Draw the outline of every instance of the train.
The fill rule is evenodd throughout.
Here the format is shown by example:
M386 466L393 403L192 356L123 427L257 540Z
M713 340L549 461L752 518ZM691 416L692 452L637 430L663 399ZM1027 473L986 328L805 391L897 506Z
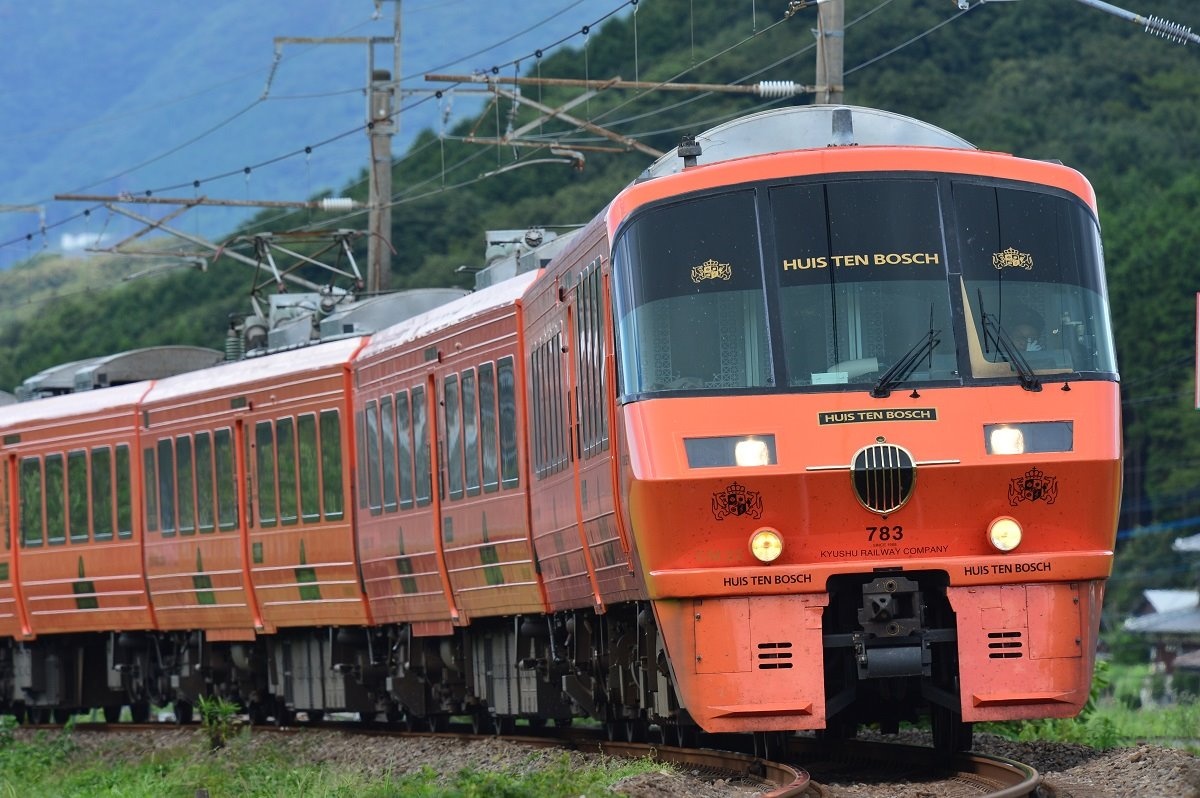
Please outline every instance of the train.
M334 712L434 731L468 720L477 732L599 721L613 738L692 744L698 733L748 733L764 754L798 730L835 740L927 718L939 750L967 750L975 722L1075 716L1090 695L1105 582L1111 573L1121 480L1120 402L1096 198L1084 175L1060 163L983 150L932 124L875 108L811 105L754 112L688 138L648 167L585 226L556 237L532 229L468 291L368 330L333 324L326 334L198 368L0 407L0 711L41 723L90 709L139 721L166 705L185 723L206 696L237 701L254 723L318 720Z

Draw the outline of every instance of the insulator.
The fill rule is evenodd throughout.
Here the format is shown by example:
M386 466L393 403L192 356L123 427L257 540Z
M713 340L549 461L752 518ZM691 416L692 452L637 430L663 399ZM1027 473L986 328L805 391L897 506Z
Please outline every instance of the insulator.
M1192 32L1190 27L1155 16L1151 16L1146 19L1145 31L1159 36L1176 43L1185 43L1192 39Z
M789 80L774 80L772 81L763 81L758 84L757 89L760 96L767 98L782 98L795 96L798 93L795 81Z
M355 205L355 201L351 198L343 197L338 197L334 198L326 198L322 199L320 204L322 210L331 211L348 211L353 209Z

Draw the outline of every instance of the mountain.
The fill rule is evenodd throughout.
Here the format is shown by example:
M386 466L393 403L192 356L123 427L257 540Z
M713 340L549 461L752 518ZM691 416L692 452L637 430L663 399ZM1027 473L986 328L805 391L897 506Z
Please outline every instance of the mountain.
M399 131L392 148L399 154L421 129L439 124L443 112L453 121L480 110L482 97L461 90L436 101L428 93L450 87L422 80L429 70L469 72L527 56L579 31L620 5L612 0L522 0L520 14L508 13L489 0L338 0L208 0L202 3L150 3L143 0L40 0L36 3L0 0L0 187L0 206L41 206L50 229L43 242L35 211L0 212L0 268L5 268L43 249L78 248L103 234L110 243L133 230L131 221L102 212L54 227L96 204L53 202L55 193L114 195L121 192L247 200L304 200L324 190L337 190L364 170L369 162L364 89L372 49L375 68L393 70L394 9L402 9L401 88ZM187 231L220 239L251 213L246 210L199 209L187 213ZM275 37L381 37L379 44L282 44L277 63ZM246 172L242 170L290 154L290 158Z
M1170 547L1173 539L1200 531L1200 416L1195 403L1196 292L1200 291L1200 240L1193 232L1200 211L1200 51L1148 35L1123 20L1072 0L972 3L962 12L954 0L846 0L845 101L910 115L952 131L982 148L1037 158L1054 158L1082 171L1096 187L1123 386L1125 484L1117 566L1108 586L1105 614L1120 619L1145 589L1196 585L1196 573ZM414 113L401 122L414 138L395 152L391 284L397 288L468 283L459 265L479 263L485 230L584 223L649 163L646 154L595 151L611 142L562 122L545 123L540 130L584 155L583 171L546 151L478 146L458 138L473 131L484 137L508 127L510 101L490 106L477 119L460 113L459 99L445 137L436 129L415 130ZM250 277L246 267L221 257L205 271L183 270L125 282L120 278L142 267L118 260L65 261L37 250L0 277L0 386L11 386L49 365L164 342L221 347L228 313L245 310ZM787 16L784 4L643 0L586 34L520 63L520 72L531 77L623 77L643 81L754 83L763 79L811 83L814 67L812 6ZM572 113L665 151L685 133L701 132L733 115L789 101L725 93L603 92L574 107ZM56 151L73 187L159 153L228 118L261 91L265 57L253 62L241 94L223 104L205 102L211 113L179 134L167 130L130 142L94 138ZM160 63L176 77L222 48L232 20L195 14L196 26L212 24L182 55L164 56ZM324 187L362 199L361 155L339 177L312 179L321 156L284 170L305 176L291 197L308 196ZM272 120L238 139L272 138L278 145L262 152L283 153L316 139L317 120ZM1184 24L1200 24L1191 0L1144 0L1137 10ZM318 214L284 217L264 210L241 223L243 230L334 223L339 220ZM211 158L193 154L181 174L215 174L252 157L215 147ZM499 39L501 21L509 31L533 24L524 7L518 13L471 19ZM239 172L224 196L255 196L267 180L255 171L248 180ZM578 97L578 89L525 88L525 94L550 106ZM295 24L270 27L270 35L313 34ZM470 50L456 35L440 41L455 54ZM516 109L513 125L534 119L529 108ZM575 5L569 6L567 31L579 31ZM125 160L111 160L108 147L124 146ZM149 87L119 104L127 113ZM468 0L436 6L464 11ZM157 88L166 72L139 84ZM268 107L282 115L291 101ZM214 73L209 85L237 71ZM344 18L317 33L327 36ZM1 157L0 169L19 169Z

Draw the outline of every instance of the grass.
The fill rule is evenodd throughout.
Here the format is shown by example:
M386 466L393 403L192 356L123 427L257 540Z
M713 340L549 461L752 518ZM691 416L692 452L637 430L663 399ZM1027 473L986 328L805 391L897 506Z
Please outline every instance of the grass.
M93 798L101 795L116 798L194 798L204 789L210 797L235 796L250 798L304 797L337 798L560 798L613 796L610 786L628 776L662 769L664 765L648 760L603 760L581 767L566 754L546 765L544 760L534 768L503 771L465 770L446 777L428 768L414 773L392 774L373 779L354 770L296 761L296 754L283 743L268 741L249 746L250 732L245 729L214 752L207 734L199 730L189 744L156 750L141 758L128 760L91 756L80 747L70 724L59 732L41 732L32 738L17 737L12 717L0 718L0 798Z
M1152 674L1148 666L1111 666L1104 662L1098 662L1091 698L1078 718L978 724L975 729L1022 741L1048 741L1077 743L1103 750L1147 743L1181 748L1200 755L1200 701L1195 694L1183 693L1175 703L1143 705L1141 696L1144 685L1154 699L1160 696L1161 677Z

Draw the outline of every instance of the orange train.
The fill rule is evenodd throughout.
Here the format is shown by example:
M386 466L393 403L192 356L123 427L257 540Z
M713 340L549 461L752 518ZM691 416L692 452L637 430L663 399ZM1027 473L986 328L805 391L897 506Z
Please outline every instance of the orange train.
M682 743L696 732L751 732L767 748L793 729L842 736L869 722L886 729L928 713L939 748L968 748L973 721L1074 716L1088 698L1104 584L1111 570L1121 471L1119 396L1095 198L1084 177L1061 164L980 151L950 133L909 118L865 108L815 106L763 112L718 126L657 161L584 228L483 272L476 292L378 330L154 380L1 407L0 708L37 721L96 706L115 719L127 704L136 720L171 701L181 721L204 694L240 700L254 721L345 711L438 729L459 715L483 728L600 718L615 737L641 738L652 725Z

